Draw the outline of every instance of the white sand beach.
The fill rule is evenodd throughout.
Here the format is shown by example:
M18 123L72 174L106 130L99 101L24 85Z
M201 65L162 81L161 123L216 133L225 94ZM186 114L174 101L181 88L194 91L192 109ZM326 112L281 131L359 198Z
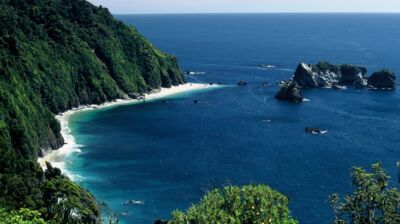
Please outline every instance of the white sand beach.
M140 102L143 100L133 99L121 99L111 102L107 102L103 104L99 105L94 105L82 106L78 108L74 108L61 114L56 116L59 121L61 125L61 133L64 138L65 144L64 146L57 150L53 150L43 157L37 159L40 165L44 170L46 167L46 162L50 162L52 166L60 169L68 176L72 177L65 168L66 164L65 157L70 154L76 152L80 152L80 146L75 141L68 124L70 116L75 113L84 111L100 109L114 106L131 104ZM177 86L174 86L170 88L161 88L158 92L150 93L145 95L145 100L153 100L182 93L212 88L217 88L220 86L215 85L196 83L188 83Z

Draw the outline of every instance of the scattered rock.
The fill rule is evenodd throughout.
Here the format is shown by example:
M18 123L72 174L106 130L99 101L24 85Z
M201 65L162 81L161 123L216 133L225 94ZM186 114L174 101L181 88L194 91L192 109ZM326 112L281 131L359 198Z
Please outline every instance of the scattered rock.
M392 89L395 87L395 83L396 77L394 73L386 69L381 70L381 71L373 73L368 79L368 85L373 88L380 89Z
M247 82L240 80L242 81L240 81L236 84L239 86L243 86L247 85Z
M299 86L295 81L289 81L282 85L280 89L276 95L275 96L277 99L282 100L288 101L290 102L299 103L303 101L303 98L300 87Z
M322 134L323 132L320 128L312 127L306 127L305 130L306 133L313 134Z
M133 200L129 200L122 203L124 205L142 205L145 203L143 201Z

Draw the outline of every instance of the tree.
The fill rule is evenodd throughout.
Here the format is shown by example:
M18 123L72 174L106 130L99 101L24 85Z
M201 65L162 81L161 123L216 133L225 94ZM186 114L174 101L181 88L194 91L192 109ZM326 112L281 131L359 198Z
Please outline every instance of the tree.
M356 188L352 195L347 195L344 199L340 199L338 194L331 195L329 200L335 213L335 218L332 223L337 224L389 224L400 223L400 193L397 188L388 188L388 181L390 178L380 164L378 163L371 166L371 172L370 172L358 167L353 168L352 176L352 185ZM399 168L400 163L398 163Z
M267 224L295 224L298 222L291 217L288 207L288 198L284 195L272 189L265 185L248 185L243 187L231 186L221 189L217 189L210 192L204 197L199 204L194 205L185 212L179 211L174 211L172 215L173 219L168 223L175 224L211 224L215 223L238 224L262 223Z
M24 208L22 208L18 211L15 211L7 212L3 209L0 209L0 223L5 224L46 224L46 222L41 218L40 217L41 214L37 211L32 210Z

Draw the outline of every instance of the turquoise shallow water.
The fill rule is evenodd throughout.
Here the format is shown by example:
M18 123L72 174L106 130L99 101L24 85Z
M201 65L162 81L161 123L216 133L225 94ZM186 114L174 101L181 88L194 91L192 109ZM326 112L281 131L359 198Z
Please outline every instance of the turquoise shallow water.
M396 175L395 162L400 159L398 148L400 141L400 89L393 91L373 91L348 89L340 92L330 89L306 89L303 94L311 101L298 105L276 101L273 96L277 90L276 82L290 77L300 60L311 64L324 59L333 63L350 63L364 65L371 71L385 67L400 73L400 31L396 26L400 20L400 15L358 14L310 14L279 14L233 15L163 15L117 16L123 21L134 25L159 48L177 56L183 69L202 72L206 74L188 76L188 81L219 82L232 86L210 91L179 95L167 98L167 104L160 101L149 102L75 114L70 121L72 131L78 144L82 144L82 153L68 157L68 169L78 176L77 181L121 215L122 223L151 223L158 218L168 219L171 211L177 208L183 209L198 201L205 191L228 184L266 183L290 196L290 208L300 223L329 223L332 215L326 200L331 192L346 193L351 189L349 175L352 165L367 166L372 162L382 161L392 176ZM329 130L325 135L308 135L303 132L305 126L316 126ZM125 200L143 200L143 205L122 205ZM276 68L258 69L257 64L273 64ZM249 85L241 87L234 85L238 80L247 80ZM270 86L262 86L262 82L269 82Z

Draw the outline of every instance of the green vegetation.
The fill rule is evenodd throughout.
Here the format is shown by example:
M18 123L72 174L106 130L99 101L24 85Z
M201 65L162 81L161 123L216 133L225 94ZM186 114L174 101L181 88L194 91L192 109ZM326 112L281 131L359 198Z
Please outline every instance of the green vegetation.
M337 193L330 196L330 201L335 212L336 216L333 223L338 224L389 224L400 223L400 193L397 188L389 188L388 185L389 185L388 181L390 178L380 164L372 164L370 173L363 169L357 167L353 169L352 175L352 183L355 188L355 192L352 194L347 196L341 201Z
M59 124L53 115L77 106L103 102L125 97L135 97L156 88L180 84L185 82L175 57L165 54L153 46L132 27L119 22L104 7L96 7L84 0L0 0L0 223L10 224L77 223L110 223L117 222L118 218L102 204L97 203L91 194L62 175L61 171L47 163L47 170L43 171L36 161L43 151L59 148L63 143ZM232 186L212 191L204 197L199 204L193 205L187 212L175 211L171 223L181 224L186 223L206 224L211 223L258 223L293 224L298 222L290 216L287 197L264 185L249 185L241 188ZM330 197L336 214L335 223L374 224L400 223L400 194L396 188L388 188L389 178L379 164L374 164L371 174L360 168L355 168L352 178L356 191L341 201L337 194ZM339 67L326 63L319 63L315 66L322 71L332 70L336 71ZM356 70L348 66L342 66L342 70L352 73ZM394 79L389 73L386 78L390 85Z
M24 208L21 208L21 209L17 211L8 212L4 211L6 210L0 209L0 223L5 224L46 224L46 223L41 217L40 219L40 214L39 212Z
M249 186L238 187L232 186L211 191L202 199L200 203L194 205L185 212L175 210L172 214L172 221L159 221L155 223L185 224L232 223L238 224L242 223L287 224L297 223L297 221L290 216L290 212L288 208L288 200L286 196L264 185L247 185ZM390 177L379 163L371 165L371 172L368 172L362 168L358 167L354 167L351 175L352 183L355 188L354 192L341 200L337 193L330 196L329 201L335 213L333 224L389 224L400 223L400 191L396 188L388 188ZM400 170L400 161L397 166Z
M282 194L264 185L250 185L239 188L235 186L226 187L223 189L219 189L211 191L203 198L199 204L194 205L185 212L177 211L173 211L173 220L169 223L176 224L211 224L215 223L238 224L246 223L283 224L294 224L298 222L291 217L287 206L288 204L288 198Z
M10 211L27 208L39 211L44 219L57 223L95 222L100 210L90 194L64 177L54 168L44 173L36 162L38 156L46 150L57 149L64 143L60 132L60 126L53 115L76 106L103 102L125 97L133 97L159 87L167 87L185 82L175 57L163 53L154 47L132 27L117 21L104 7L96 7L84 0L0 0L0 207Z

